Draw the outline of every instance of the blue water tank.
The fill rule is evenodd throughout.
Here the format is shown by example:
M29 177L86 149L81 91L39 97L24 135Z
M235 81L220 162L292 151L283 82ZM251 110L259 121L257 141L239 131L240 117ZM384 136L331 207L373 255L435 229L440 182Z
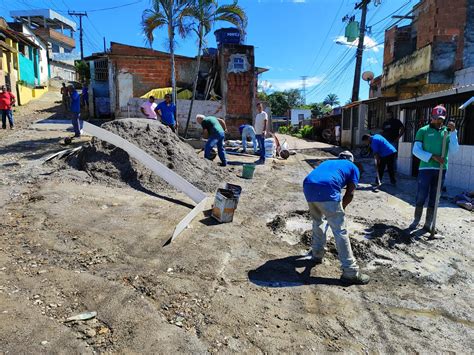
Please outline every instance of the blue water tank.
M221 28L223 29L216 30L214 33L216 37L216 40L218 44L242 44L243 39L240 30L236 28Z

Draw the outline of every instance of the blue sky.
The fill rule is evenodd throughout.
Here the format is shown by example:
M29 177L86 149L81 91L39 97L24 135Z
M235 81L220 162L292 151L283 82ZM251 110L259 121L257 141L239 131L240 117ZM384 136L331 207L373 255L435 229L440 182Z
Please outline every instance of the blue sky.
M356 54L355 44L347 44L343 37L345 24L341 20L346 15L356 15L356 20L360 19L360 11L354 11L355 0L239 0L239 4L246 10L248 17L246 44L255 46L256 65L271 69L261 76L262 84L268 91L301 88L301 76L307 76L307 103L319 102L329 93L335 93L339 96L341 103L345 103L351 96ZM150 4L148 0L0 0L0 15L11 21L8 11L37 8L50 8L62 11L72 10L79 11L88 11L88 18L84 19L85 39L85 54L101 51L103 47L103 36L106 40L141 46L146 45L140 27L141 13ZM391 18L392 14L402 15L407 13L419 0L378 0L382 3L377 7L374 0L369 6L367 26L373 26L365 44L367 48L364 52L363 71L370 70L377 76L382 72L384 30L396 21ZM190 56L196 56L196 39L191 37L184 40L179 39L177 53ZM165 50L166 32L157 30L154 49ZM362 80L360 98L368 98L368 84ZM207 37L209 47L216 47L215 38L213 34ZM119 8L104 10L103 9L127 4ZM219 0L222 5L232 0ZM216 29L227 25L219 24Z

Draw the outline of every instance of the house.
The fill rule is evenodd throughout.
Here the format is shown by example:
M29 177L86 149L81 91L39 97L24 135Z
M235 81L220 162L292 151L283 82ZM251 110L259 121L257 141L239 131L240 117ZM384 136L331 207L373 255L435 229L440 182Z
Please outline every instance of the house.
M52 78L59 78L63 80L76 80L76 71L74 65L74 61L79 59L79 55L73 51L75 47L74 33L76 30L76 23L65 17L50 9L33 9L29 10L23 10L11 11L10 15L18 23L22 24L23 29L27 29L40 39L46 45L47 51L47 58L49 66L48 76Z
M468 107L465 111L458 108L474 94L474 0L454 0L450 1L432 0L422 0L412 10L413 19L410 24L402 27L394 27L386 31L384 54L384 72L381 85L382 94L397 98L387 103L388 108L398 116L406 126L406 131L399 148L398 168L400 172L416 176L420 161L411 153L416 131L422 126L428 123L430 109L439 104L445 105L448 111L448 117L456 122L461 147L460 152L450 158L446 181L446 185L473 190L474 186L474 116L473 107Z
M294 126L300 126L304 125L304 121L307 121L311 119L312 114L310 109L290 109L290 115L291 125Z
M4 72L4 81L16 95L18 100L18 104L23 105L35 98L40 97L47 89L47 87L38 86L41 80L40 67L40 51L42 47L25 35L10 28L3 18L0 18L0 32L5 39L7 46L3 45L2 58L2 69Z
M141 117L139 106L142 101L141 97L151 90L171 87L171 73L170 54L152 49L112 42L109 51L102 53L96 53L83 59L89 64L91 77L90 91L92 95L90 113L95 116L103 116L109 114L113 117ZM254 65L254 47L237 43L219 43L218 51L210 51L202 58L199 73L197 100L194 103L190 131L191 135L200 135L200 128L195 122L195 114L200 113L224 117L231 135L235 136L239 135L238 127L244 123L251 123L255 113L257 86L257 76L263 71ZM175 55L178 96L181 90L191 90L197 63L196 58ZM190 102L186 99L178 99L178 120L181 130L185 128Z

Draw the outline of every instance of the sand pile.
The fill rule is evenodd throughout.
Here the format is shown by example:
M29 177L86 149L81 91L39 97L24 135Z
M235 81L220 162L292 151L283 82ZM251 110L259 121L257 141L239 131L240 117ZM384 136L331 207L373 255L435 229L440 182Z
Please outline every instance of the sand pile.
M155 121L140 119L121 119L106 123L101 127L118 135L141 148L170 169L174 171L194 185L204 191L213 192L228 176L228 172L214 163L200 157L190 145L182 141L170 129ZM161 190L171 188L167 183L134 159L129 157L128 153L106 142L95 138L82 149L77 156L69 160L69 164L78 169L86 172L95 179L108 183L120 181L135 187L143 187L154 190Z

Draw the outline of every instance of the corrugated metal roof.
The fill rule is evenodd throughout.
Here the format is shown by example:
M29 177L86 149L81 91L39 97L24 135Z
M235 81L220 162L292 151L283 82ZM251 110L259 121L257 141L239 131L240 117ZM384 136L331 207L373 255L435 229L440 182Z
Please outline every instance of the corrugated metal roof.
M458 87L428 94L415 98L396 101L387 103L388 107L406 104L434 99L440 98L442 97L465 93L470 92L474 92L474 85L467 85Z

